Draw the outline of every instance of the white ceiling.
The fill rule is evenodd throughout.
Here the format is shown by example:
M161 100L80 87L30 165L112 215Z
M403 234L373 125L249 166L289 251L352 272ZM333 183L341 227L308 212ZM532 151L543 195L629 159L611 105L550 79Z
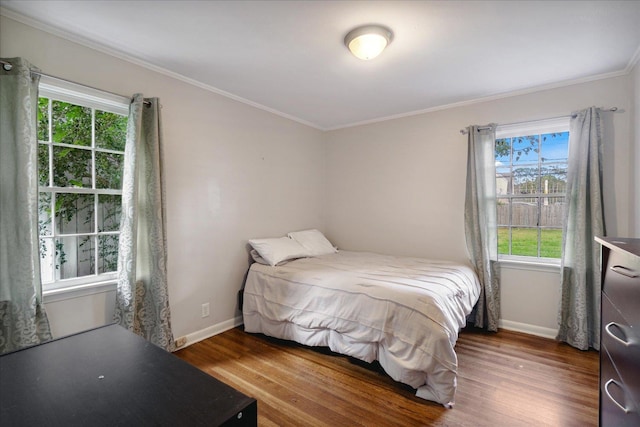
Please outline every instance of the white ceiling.
M97 1L0 1L3 14L38 26L42 23L56 33L127 58L218 92L321 129L332 129L471 102L478 99L627 73L640 57L640 1ZM356 26L378 22L394 30L394 41L381 56L371 61L361 61L350 55L343 43L344 35Z

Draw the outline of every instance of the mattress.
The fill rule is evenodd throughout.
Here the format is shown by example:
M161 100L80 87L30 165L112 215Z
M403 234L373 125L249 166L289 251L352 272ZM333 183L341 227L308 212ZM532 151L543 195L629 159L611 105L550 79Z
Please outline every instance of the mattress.
M416 396L448 406L453 405L457 378L457 357L454 348L458 335L480 294L479 281L470 267L445 261L436 261L417 258L398 257L362 252L341 251L331 254L294 260L278 266L271 266L255 263L250 267L244 290L243 316L245 331L295 341L304 345L329 347L332 351L368 362L378 361L389 376L416 389Z

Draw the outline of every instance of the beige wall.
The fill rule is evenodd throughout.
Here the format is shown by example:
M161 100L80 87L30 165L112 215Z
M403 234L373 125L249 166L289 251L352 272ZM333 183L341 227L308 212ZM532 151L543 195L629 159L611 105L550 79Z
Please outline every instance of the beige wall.
M572 111L590 106L617 106L622 112L605 114L604 178L607 225L609 234L629 235L632 213L629 201L632 174L631 165L629 76L623 76L517 96L331 132L327 136L328 151L327 200L327 230L339 245L353 249L367 249L401 254L465 259L463 217L466 165L466 137L458 132L469 124L508 123L566 115Z
M631 162L630 107L630 78L628 75L500 99L424 114L329 132L327 136L327 234L340 248L467 261L463 221L466 166L466 138L458 131L471 124L509 123L567 115L572 111L591 106L618 106L620 113L604 113L605 132L604 164L605 211L608 234L629 236L633 226L632 182L634 175ZM552 335L556 325L559 274L557 270L533 271L504 265L503 270L502 290L503 296L502 315L503 323L510 326L528 325Z
M129 95L137 92L161 98L165 144L169 289L175 337L232 325L238 318L236 298L249 263L245 243L249 238L285 235L288 231L310 227L323 228L325 156L322 132L309 127L116 58L0 16L0 55L4 57L22 56L46 73L120 94ZM68 299L47 298L53 330L58 336L101 324L112 317L113 303L101 293ZM210 317L201 319L201 303L210 302Z
M640 162L640 129L631 122L640 123L640 65L629 76L611 78L325 133L44 32L0 16L0 57L23 56L47 73L125 95L137 92L161 98L165 140L170 293L174 334L196 340L237 323L236 295L248 266L246 240L252 237L279 236L291 230L317 226L340 248L465 261L463 213L466 166L466 139L458 130L470 124L509 123L564 115L586 106L617 106L623 112L605 115L605 186L606 218L609 235L640 235L640 171L634 166ZM505 265L503 272L503 325L551 336L556 325L558 270L533 270ZM108 323L113 313L113 290L82 295L49 297L46 304L56 336ZM201 303L211 303L211 317L200 318Z

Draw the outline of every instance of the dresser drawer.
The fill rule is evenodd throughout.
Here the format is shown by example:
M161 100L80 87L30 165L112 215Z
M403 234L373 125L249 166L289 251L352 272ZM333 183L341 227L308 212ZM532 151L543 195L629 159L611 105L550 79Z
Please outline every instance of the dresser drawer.
M619 377L606 349L601 348L600 398L600 427L638 427L640 424L640 416L632 402L624 384Z
M640 330L640 260L624 252L612 251L609 256L604 277L603 291L618 310L625 315L626 320L635 330Z
M631 327L624 317L612 304L608 297L604 293L602 296L602 319L601 342L602 347L606 349L611 359L614 363L621 378L628 390L630 397L638 408L640 408L640 336L639 331Z

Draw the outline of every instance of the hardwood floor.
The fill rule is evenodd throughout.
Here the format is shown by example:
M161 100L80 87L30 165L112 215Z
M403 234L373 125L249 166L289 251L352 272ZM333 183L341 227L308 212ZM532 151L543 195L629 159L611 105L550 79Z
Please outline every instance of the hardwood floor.
M325 349L314 349L260 335L244 333L240 327L202 341L174 354L211 375L258 400L258 426L265 426L510 426L596 426L598 422L598 353L594 351L583 352L552 340L504 330L494 334L471 330L462 331L456 346L459 362L458 385L455 407L451 409L415 397L412 389L392 380L377 367L334 354Z

